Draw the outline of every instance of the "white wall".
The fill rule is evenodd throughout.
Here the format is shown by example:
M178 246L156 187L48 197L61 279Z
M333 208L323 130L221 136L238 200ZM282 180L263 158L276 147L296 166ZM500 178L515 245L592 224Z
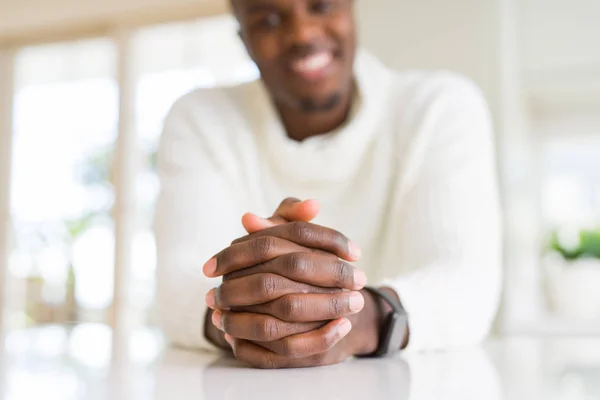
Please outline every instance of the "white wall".
M521 59L528 95L532 107L550 109L569 107L600 107L600 10L600 0L522 0L520 8L520 27L522 34Z
M523 36L522 56L524 69L530 74L542 71L554 71L575 69L579 70L588 69L600 70L600 0L523 0L521 4L521 24Z
M493 65L495 57L493 53L497 48L494 42L494 30L496 23L491 17L490 11L494 6L495 1L467 0L454 0L450 2L442 0L369 0L357 2L358 8L357 13L361 30L361 41L365 46L373 51L390 66L401 69L412 68L446 68L461 72L475 79L480 85L488 87L492 77Z

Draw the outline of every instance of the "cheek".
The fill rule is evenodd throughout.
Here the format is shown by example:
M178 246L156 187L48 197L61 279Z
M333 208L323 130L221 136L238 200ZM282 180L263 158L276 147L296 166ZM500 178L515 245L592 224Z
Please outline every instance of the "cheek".
M344 47L354 46L356 39L356 33L355 24L354 20L352 16L341 16L332 21L330 26L330 30L337 39L344 43Z
M267 67L277 58L280 52L277 38L272 35L252 35L250 40L247 43L248 50L254 62L260 67L262 66Z

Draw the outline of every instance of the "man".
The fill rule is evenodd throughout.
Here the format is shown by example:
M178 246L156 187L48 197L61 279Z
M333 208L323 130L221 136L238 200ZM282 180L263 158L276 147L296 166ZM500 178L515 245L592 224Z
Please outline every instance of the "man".
M232 7L240 26L240 36L261 73L260 81L231 88L195 91L178 101L167 118L159 155L162 188L156 219L158 258L158 308L163 329L173 343L194 348L222 348L232 352L238 359L259 368L305 367L337 363L353 356L382 356L400 351L437 349L479 342L488 332L498 304L501 278L499 216L490 117L482 96L470 82L448 73L393 73L364 51L357 51L352 0L232 0ZM268 215L280 204L269 220L257 215Z

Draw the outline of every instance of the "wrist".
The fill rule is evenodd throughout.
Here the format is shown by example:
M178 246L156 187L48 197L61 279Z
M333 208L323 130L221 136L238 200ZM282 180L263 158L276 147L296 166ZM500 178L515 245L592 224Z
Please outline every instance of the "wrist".
M372 293L366 290L362 290L361 293L364 297L365 303L363 310L359 313L349 318L353 325L353 328L349 336L351 343L351 353L356 356L374 353L378 348L381 325L381 313L378 301Z
M370 355L376 352L379 348L384 322L393 310L392 306L384 300L370 291L364 289L361 291L365 300L365 308L350 321L353 323L352 338L352 354L356 356L361 356ZM392 289L384 287L379 289L400 301L397 293ZM409 335L408 325L407 330L404 336L404 341L398 350L404 349L408 345Z

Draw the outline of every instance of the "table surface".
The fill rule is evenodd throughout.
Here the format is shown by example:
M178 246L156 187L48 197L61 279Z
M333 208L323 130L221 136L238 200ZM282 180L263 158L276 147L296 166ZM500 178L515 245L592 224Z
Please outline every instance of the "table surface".
M13 332L6 336L6 346L0 360L0 392L3 400L138 399L168 400L185 399L204 400L221 399L329 399L466 400L470 399L485 400L505 399L516 400L600 400L600 338L548 338L520 337L491 339L482 346L435 353L402 355L390 359L352 360L336 366L307 369L268 371L248 369L234 360L215 354L200 353L165 347L159 332L143 328L128 335L114 334L104 325L85 324L73 327L53 326Z

